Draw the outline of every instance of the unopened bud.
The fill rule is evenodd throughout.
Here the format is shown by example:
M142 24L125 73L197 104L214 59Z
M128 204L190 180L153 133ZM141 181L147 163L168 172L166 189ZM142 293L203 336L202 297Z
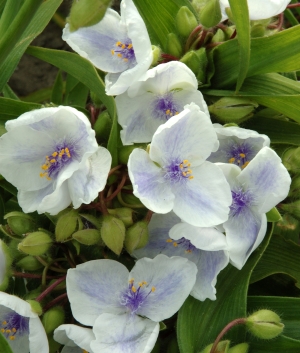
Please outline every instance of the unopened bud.
M139 221L129 228L128 228L126 232L125 243L125 247L128 252L131 253L135 250L143 247L147 244L149 236L148 227L148 223L144 221Z
M94 229L95 228L99 230L101 229L101 226L102 222L101 217L96 217L92 215L88 214L80 214L81 217L84 225L84 229L88 229L90 228Z
M204 27L209 28L213 27L219 23L221 22L222 16L221 12L220 1L218 0L211 0L206 3L206 4L202 9L200 13L200 22Z
M101 238L100 231L97 229L84 229L73 233L72 237L80 243L86 245L94 245L100 242Z
M266 213L268 223L269 222L277 222L281 220L282 220L282 218L279 212L276 207L273 207L270 211Z
M281 322L280 317L274 312L270 310L263 309L256 312L249 316L246 320L246 325L249 331L255 336L262 339L271 339L276 337L282 333L284 326Z
M230 97L223 97L216 102L212 105L208 107L210 113L214 114L222 122L228 123L229 122L241 122L252 116L255 109L258 105L257 103L251 100L246 98Z
M52 240L50 236L47 234L43 232L39 231L28 234L23 241L19 243L18 248L21 251L29 255L38 256L42 255L48 251L52 244Z
M227 353L230 345L230 341L228 340L223 340L225 341L220 341L217 346L215 350L216 353ZM201 353L210 353L211 349L213 345L214 344L210 344L201 351Z
M9 279L11 275L11 268L12 260L9 248L7 246L1 239L0 242L0 291L3 291L8 287Z
M166 49L167 53L177 58L180 58L182 54L183 51L181 43L177 35L173 33L168 33L167 38L166 45Z
M78 211L72 209L68 212L62 215L58 220L56 225L55 230L56 241L61 242L63 242L69 240L74 232L76 231L78 223Z
M112 125L112 121L108 112L105 110L99 115L93 127L96 133L96 137L101 141L108 141Z
M152 51L153 59L151 65L153 66L157 65L157 64L161 57L161 50L158 46L152 45Z
M212 38L211 41L213 43L219 43L225 41L226 37L225 33L224 32L224 31L219 28Z
M197 20L195 16L191 10L186 6L182 6L179 10L176 16L175 21L177 29L178 34L184 38L187 38L193 30L198 24Z
M16 263L16 266L28 271L35 271L40 269L44 267L35 257L29 255L24 257Z
M186 53L180 60L182 62L188 66L194 73L199 81L203 83L204 81L205 83L205 75L207 63L208 62L207 57L205 50L205 48L199 48L201 49L195 51L193 50Z
M138 144L133 145L129 145L123 146L122 147L118 149L118 157L119 163L123 164L127 164L128 162L129 157L133 150L137 148L146 149L147 145L145 144ZM122 132L121 133L122 135Z
M296 147L298 148L290 148L285 151L282 157L282 162L289 172L298 173L300 172L300 147Z
M63 308L59 306L50 309L43 315L42 322L46 332L48 334L52 333L56 328L64 323L65 318L65 314Z
M260 24L257 24L251 27L251 36L252 38L256 38L263 37L264 36L266 31L266 27L264 25Z
M236 345L228 350L228 353L247 353L249 349L249 344L247 343L243 343Z
M300 220L300 200L297 200L297 201L290 203L286 204L284 203L280 204L280 209L281 209L292 215L299 220Z
M12 231L19 236L21 236L29 232L36 230L37 226L32 217L28 215L18 211L14 211L9 213L4 216L4 219L6 219L9 226Z
M26 300L30 305L33 312L39 315L39 316L42 315L43 311L42 307L40 303L34 300Z
M85 27L94 25L102 20L109 5L111 1L109 0L92 0L94 1L86 0L74 0L71 9L70 15L68 19L67 19L70 25L70 31L74 31L81 27Z
M109 214L114 216L118 218L124 223L125 227L131 227L129 226L133 225L133 220L132 216L133 212L132 209L123 207L125 208L122 208L108 209Z
M110 215L104 215L101 230L101 237L106 246L119 256L122 250L125 237L125 227L123 222L119 219Z

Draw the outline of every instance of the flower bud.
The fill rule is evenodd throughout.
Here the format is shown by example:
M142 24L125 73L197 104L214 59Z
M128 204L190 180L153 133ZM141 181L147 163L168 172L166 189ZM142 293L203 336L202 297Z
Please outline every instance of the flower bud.
M48 334L52 333L56 328L64 323L65 318L65 314L63 309L61 306L57 306L50 309L43 315L42 322L46 332Z
M125 247L128 252L128 253L132 253L135 249L138 249L143 247L147 244L149 236L148 229L148 223L144 221L139 221L127 229L126 233L125 242Z
M133 212L132 209L123 207L125 208L122 208L108 209L109 214L114 216L121 220L124 223L125 227L131 227L129 226L133 225L133 220L132 216Z
M42 315L43 311L42 307L40 303L34 300L26 300L30 305L33 312L39 315L39 316Z
M208 60L207 59L205 48L201 48L198 50L194 51L190 51L183 56L180 60L182 62L188 66L194 73L199 81L203 83L204 81L205 83L206 68Z
M289 193L288 196L293 198L296 199L300 198L300 175L296 175L296 176L292 178L292 180Z
M35 271L40 269L44 267L35 257L29 255L24 257L16 263L16 266L24 270L29 271Z
M180 58L182 54L183 51L182 46L179 39L176 34L172 33L168 33L167 37L166 48L167 53L177 58Z
M9 279L11 275L11 266L12 260L9 248L7 246L1 239L0 242L0 290L3 291L8 287Z
M287 212L292 215L299 220L300 220L300 200L297 200L297 201L287 204L282 203L279 208Z
M182 6L179 10L176 16L175 21L177 29L178 34L184 38L187 38L193 30L198 24L197 20L195 16L191 10L186 6Z
M282 157L282 162L289 172L298 173L300 172L300 147L296 147L298 148L290 148L285 151Z
M152 51L153 59L151 65L152 66L158 65L157 64L161 57L161 50L158 46L152 45Z
M101 229L102 222L101 217L96 217L92 215L88 214L80 214L81 219L82 218L84 225L84 229L95 228L99 230Z
M209 108L209 112L213 114L218 117L220 121L225 123L232 122L241 122L251 117L253 112L258 105L257 103L251 100L246 98L230 97L223 97L216 102L212 105L207 108Z
M72 237L80 243L86 245L94 245L100 242L101 238L101 235L99 230L95 229L84 229L73 233Z
M16 235L21 236L29 232L31 232L35 230L37 226L34 221L32 217L27 214L25 214L22 212L16 211L14 211L9 213L4 216L4 219L6 219L8 224L10 228Z
M225 33L224 32L224 31L219 28L212 38L211 41L213 43L219 43L225 41L226 37Z
M211 0L206 3L206 4L202 9L199 16L200 22L204 27L209 28L213 27L219 23L221 23L220 22L222 18L221 9L219 0Z
M247 343L243 343L236 345L228 350L228 353L247 353L249 349L249 344Z
M271 339L276 337L282 333L284 326L281 322L280 317L274 312L270 310L263 309L256 312L249 316L246 320L246 325L249 331L255 336L262 339Z
M56 225L55 230L56 241L61 242L67 241L77 229L78 221L78 211L72 209L68 212L62 215L58 220Z
M230 345L230 341L228 340L224 340L219 342L215 351L217 353L227 353ZM210 344L201 351L201 353L210 353L211 349L213 345L214 344Z
M266 29L264 25L260 24L257 24L251 27L251 36L252 38L256 38L263 37L265 35Z
M268 223L269 222L277 222L281 220L282 220L282 218L279 212L276 207L273 207L270 211L266 213Z
M18 251L19 250L29 255L38 256L42 255L43 254L48 251L52 244L52 240L50 236L47 234L41 231L37 231L29 234L25 237L23 241L19 243L18 247Z
M133 194L129 194L123 193L122 196L124 202L129 205L141 205L141 206L143 205L139 198L138 198L134 195Z
M128 162L129 157L132 151L137 148L146 149L147 145L146 144L142 144L136 145L138 144L132 144L134 145L130 145L122 146L122 147L118 149L118 157L119 163L123 164L127 164Z
M86 0L74 0L68 20L70 27L70 31L74 31L81 27L85 27L94 25L102 20L109 5L111 1L109 0L92 0L94 1Z
M104 215L101 230L101 237L106 246L114 252L115 254L120 255L120 254L122 250L125 237L125 227L123 222L119 219L110 215Z
M105 110L99 115L93 127L94 131L95 129L97 139L107 142L109 137L112 125L112 121L108 112Z

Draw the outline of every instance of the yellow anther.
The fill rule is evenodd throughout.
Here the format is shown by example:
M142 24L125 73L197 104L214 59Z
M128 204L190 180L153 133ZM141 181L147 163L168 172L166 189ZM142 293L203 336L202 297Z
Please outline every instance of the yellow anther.
M45 164L41 167L43 170L47 170L49 167L49 166Z
M191 169L188 169L187 174L191 174L192 173Z
M142 282L144 286L145 285L149 284L145 281Z
M12 330L8 329L4 332L7 333L11 333L11 331Z
M182 172L182 175L185 176L188 174L186 172Z
M47 159L45 160L49 160L49 156L44 157Z
M178 115L179 113L180 112L175 112L174 116L175 115Z
M183 169L183 164L182 163L179 165L180 169Z
M144 284L141 282L139 282L139 287L143 287Z
M15 332L13 333L17 332L17 329L16 328L12 328L12 332Z
M89 352L83 349L83 353L87 353Z
M52 153L52 156L55 157L58 155L58 151L57 153L56 151Z
M10 341L11 340L15 340L15 336L9 336Z
M52 179L48 176L46 176L47 181L48 180L50 180Z
M190 180L194 179L194 176L189 176L188 179L190 179Z
M235 158L233 157L229 159L228 162L230 163L234 163L235 162Z
M121 48L124 49L126 48L126 45L124 44L122 44Z
M191 250L186 250L185 253L191 253L193 251Z
M50 162L51 164L52 162L52 164L56 162L56 160L55 159L51 159Z
M246 156L244 153L240 153L239 156L243 158L247 157Z
M237 160L237 162L239 165L241 161L239 160Z
M115 51L113 50L111 50L111 54L114 55L115 53Z
M188 162L187 167L190 167L192 165L189 163Z
M173 246L176 247L179 245L175 242L173 242Z
M183 161L184 164L188 164L188 160L186 159L184 160Z
M244 163L241 168L243 169L251 162L248 161Z
M132 44L128 44L127 47L129 49L131 49L132 48Z
M134 278L133 278L129 280L129 282L131 285L134 281Z
M120 46L122 44L119 40L117 43L116 41L116 46Z
M167 109L165 113L167 114L165 115L170 115L171 113L170 109L169 109L168 110Z
M7 321L4 321L3 320L2 325L7 325Z
M40 175L39 173L40 177L44 177L45 175L45 173L40 173Z
M2 328L0 331L3 333L5 332L5 329Z
M66 146L65 151L66 155L67 153L68 158L72 157L71 156L68 148Z
M155 292L156 288L153 286L151 289L152 292Z
M173 242L173 240L169 238L169 239L166 240L166 242L171 243Z
M120 53L119 53L116 55L120 58L122 58L122 54Z
M123 58L124 63L125 62L128 62L128 59L127 58Z
M136 290L135 285L134 287L133 285L131 289L135 294Z

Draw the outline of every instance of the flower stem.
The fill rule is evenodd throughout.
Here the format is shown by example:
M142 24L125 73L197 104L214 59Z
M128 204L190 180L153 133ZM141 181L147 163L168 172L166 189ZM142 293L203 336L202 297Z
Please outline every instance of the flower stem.
M198 25L190 34L186 42L185 47L185 52L187 52L190 48L191 44L192 44L195 37L201 30L202 29L202 25Z
M293 8L300 7L300 3L296 3L294 4L290 4L286 7L289 8Z
M15 272L17 271L13 272L13 276L15 277L28 278L42 278L42 275L38 274L25 273L21 272ZM59 277L56 276L46 276L47 279L55 279Z
M245 324L246 320L245 318L239 318L232 321L226 325L217 337L210 351L210 353L217 353L216 349L223 336L233 327L236 325L241 324Z
M127 177L126 173L123 173L121 181L116 190L109 196L105 199L105 202L107 202L111 200L115 197L117 196L117 195L122 189L125 184Z
M57 261L60 259L57 259L52 262L49 265L42 257L38 256L35 256L35 257L39 262L45 266L49 267L47 268L49 269L56 272L62 273L66 273L67 271L68 270L58 268L53 266L48 266L50 265L55 261ZM64 258L63 259L64 261L68 261Z
M50 293L51 293L54 288L56 287L62 282L66 279L66 276L64 276L62 277L57 280L52 284L35 299L35 300L39 302L46 296Z
M67 298L67 293L64 293L62 294L50 302L43 308L43 312L45 312L51 308L64 299Z

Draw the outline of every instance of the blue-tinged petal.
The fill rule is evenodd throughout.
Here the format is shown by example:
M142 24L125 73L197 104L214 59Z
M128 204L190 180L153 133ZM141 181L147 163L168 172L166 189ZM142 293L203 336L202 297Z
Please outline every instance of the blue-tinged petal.
M166 165L175 160L188 160L191 164L191 168L200 164L208 157L214 148L217 140L217 136L215 132L209 117L195 104L186 105L182 112L171 118L164 124L158 128L153 137L150 150L150 158L161 165Z
M98 147L98 150L74 173L68 181L68 185L70 194L74 208L78 208L83 203L88 204L92 201L97 197L99 192L103 190L106 184L107 179L109 171L111 166L111 162L112 158L108 150L103 147Z
M150 353L154 346L158 336L159 330L159 324L145 318L141 318L135 315L131 316L129 314L117 315L105 313L98 317L94 325L93 330L97 340L91 342L91 347L93 352L110 353Z
M216 298L216 291L215 286L217 282L217 277L221 270L223 270L227 265L229 261L229 257L227 251L200 251L198 262L196 263L198 270L196 282L192 290L191 295L197 299L203 301L206 299L215 300Z
M238 212L231 215L228 221L223 224L226 234L226 238L228 245L228 249L230 261L236 268L241 269L244 265L248 258L261 242L266 234L267 223L265 214L261 214L249 207L244 207Z
M48 340L45 330L39 318L35 318L31 318L29 321L29 347L30 353L49 353L49 349Z
M64 346L62 350L61 349L61 353L83 353L83 352L82 348L78 347ZM91 350L90 352L92 353Z
M172 190L175 195L175 198L173 210L183 221L199 227L210 227L221 223L227 220L232 199L230 188L221 170L215 165L209 162L204 162L203 164L194 168L191 164L191 168L193 179L188 179L184 182L178 183L174 183Z
M96 339L92 329L87 328L69 324L64 324L66 325L61 325L55 329L53 338L56 341L66 346L75 347L80 347L81 349L80 353L82 353L83 349L89 352L91 351L90 346L91 341Z
M176 313L190 293L195 283L197 270L196 265L190 261L181 257L168 257L162 254L157 256L153 259L145 258L138 260L129 275L129 279L139 292L135 302L130 303L134 308L137 314L147 317L154 321L158 322L170 317Z
M172 210L174 200L174 196L171 191L169 185L163 175L161 169L156 164L152 162L147 152L141 149L135 149L130 155L128 163L128 168L129 176L134 188L134 195L138 197L145 206L154 212L161 213L166 213Z
M221 163L215 163L222 171L231 189L241 186L238 180L237 181L237 176L241 173L241 169L236 165L235 164Z
M255 203L259 213L266 213L281 201L287 197L291 181L290 175L283 165L279 156L271 149L267 147L264 147L241 173L237 178L240 183L243 184L244 188L250 189L255 198Z
M201 92L197 90L179 90L174 92L174 99L178 104L180 106L184 107L187 105L185 104L195 103L200 109L203 113L204 112L209 118L210 116L207 105L205 101Z
M77 321L85 325L93 326L98 316L105 312L117 314L127 311L125 307L120 304L120 293L126 288L128 279L128 271L125 266L115 261L114 260L93 260L77 266L76 269L69 269L67 276L67 292L73 315Z

